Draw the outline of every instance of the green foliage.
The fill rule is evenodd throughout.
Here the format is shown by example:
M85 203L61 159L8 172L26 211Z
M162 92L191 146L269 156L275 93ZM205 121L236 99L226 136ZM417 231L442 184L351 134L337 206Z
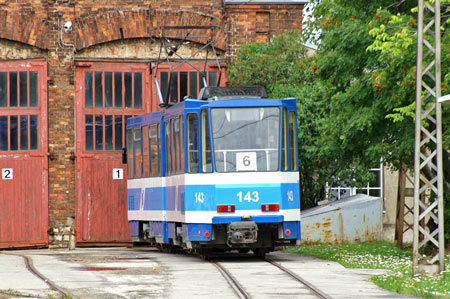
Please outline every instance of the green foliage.
M413 119L415 119L415 102L413 102L413 103L409 105L404 107L394 108L393 111L397 113L394 113L386 115L386 118L391 119L395 122L400 122L405 120L405 118L409 117Z
M380 8L377 12L376 16L370 23L371 29L369 33L374 39L373 43L368 47L368 51L376 53L381 61L385 63L384 71L380 72L381 78L387 82L393 82L392 72L389 72L389 68L393 66L398 66L397 71L398 78L402 80L401 87L407 87L408 82L412 86L415 79L415 75L416 71L414 66L410 67L411 63L415 63L416 55L417 31L416 8L400 13L394 13L385 8ZM441 50L442 54L441 65L443 80L441 88L443 96L449 93L450 73L450 55L448 54L450 49L450 36L447 31L450 29L450 18L446 17L442 22L441 31ZM409 99L409 103L403 103L394 108L392 113L386 114L386 119L391 120L396 124L407 123L409 119L415 119L415 93L410 94L404 93L401 97L406 95ZM442 105L443 141L444 150L450 150L450 105ZM450 239L450 191L447 188L444 201L444 224L445 238L448 242ZM444 181L450 182L450 160L444 154L444 169L448 169L444 172ZM424 91L425 106L429 107L434 104L434 97L425 97L426 91ZM432 64L433 55L425 55L423 63L425 66ZM432 86L435 84L427 74L423 77L427 86ZM427 119L423 119L422 124L432 130L434 125ZM402 88L397 84L393 90L396 95L402 94ZM425 23L431 22L432 15L425 15ZM442 3L449 1L441 1L442 13L445 16L444 10L448 9ZM412 159L407 159L408 167L412 168ZM427 40L431 43L435 42L427 35ZM405 65L404 70L401 70L401 65Z
M299 114L299 137L302 208L313 206L318 200L322 200L325 183L338 184L342 181L351 186L363 185L370 177L368 170L379 163L379 159L397 169L404 163L412 170L414 159L414 118L416 82L416 14L414 8L418 2L414 0L397 1L393 0L367 1L360 0L315 0L314 16L306 28L303 38L308 41L319 33L318 49L314 57L305 58L298 33L290 32L275 38L268 45L249 44L242 47L228 73L231 83L239 85L259 84L267 87L272 98L293 97L298 98ZM442 37L443 94L450 93L450 34L446 33ZM450 149L450 105L443 105L443 129L444 149ZM450 20L443 23L443 32L450 31ZM450 215L450 204L446 204L445 214ZM446 231L450 231L450 221L448 216ZM450 181L448 173L445 180ZM444 161L450 166L450 161Z
M232 85L239 85L245 82L246 85L257 85L264 86L269 91L279 84L288 84L292 82L301 82L304 76L304 62L305 52L299 31L289 31L284 34L273 38L271 42L267 44L251 43L242 45L237 55L236 59L237 63L228 68L227 73L227 77Z

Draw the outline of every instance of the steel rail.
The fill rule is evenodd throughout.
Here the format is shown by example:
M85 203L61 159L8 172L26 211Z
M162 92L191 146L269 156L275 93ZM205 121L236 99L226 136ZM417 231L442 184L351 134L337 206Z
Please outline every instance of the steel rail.
M238 296L242 299L249 299L251 298L239 283L228 270L226 270L219 262L213 261L209 261L214 264L222 275L227 281L233 289Z
M38 271L34 266L31 258L27 256L21 254L13 253L7 253L3 252L3 254L9 255L18 256L22 257L24 259L27 270L46 283L50 288L50 289L54 290L58 292L62 295L68 297L66 296L70 296L70 293L57 285Z
M296 274L290 270L275 262L270 260L265 259L264 261L265 261L275 266L290 276L304 285L319 297L325 299L331 299L332 297L326 294L316 287Z

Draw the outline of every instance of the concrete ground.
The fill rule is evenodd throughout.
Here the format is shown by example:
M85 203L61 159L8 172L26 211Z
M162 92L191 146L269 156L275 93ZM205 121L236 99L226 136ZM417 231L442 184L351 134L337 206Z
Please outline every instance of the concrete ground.
M213 264L204 261L196 255L180 253L176 254L162 253L150 247L116 248L78 248L74 251L42 249L26 250L10 250L0 251L0 298L64 298L63 293L51 289L48 283L52 284L67 294L66 298L238 298L234 292ZM301 276L333 298L413 298L384 290L367 281L371 276L383 270L347 269L336 263L315 258L278 252L267 254L268 259L276 261ZM27 257L32 260L32 265L46 281L31 273L26 264ZM254 258L243 258L244 264ZM245 275L245 266L241 271Z

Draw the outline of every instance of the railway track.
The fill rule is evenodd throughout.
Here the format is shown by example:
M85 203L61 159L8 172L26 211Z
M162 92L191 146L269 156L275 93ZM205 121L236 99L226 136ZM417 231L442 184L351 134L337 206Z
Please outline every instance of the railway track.
M309 297L314 298L331 299L332 297L328 295L321 290L290 270L276 262L266 259L261 259L257 261L264 264L264 267L270 265L280 270L285 277L287 276L299 283L300 286L298 294L289 293L289 295L297 295L307 299ZM243 280L247 283L250 281L246 279L239 279L236 277L237 269L234 270L235 275L228 265L231 263L225 263L214 260L209 261L214 264L230 285L238 296L240 299L252 299L251 291L246 289ZM273 269L264 271L265 270L260 266L258 270L262 278L256 280L262 281L267 280L280 279L280 273L276 273L275 275L265 274L267 275L261 275L264 272L273 272ZM246 265L241 262L237 262L236 264L241 264L242 268L240 271L246 271ZM276 290L273 294L265 292L265 295L273 296L280 295ZM247 285L247 288L258 289L253 285ZM291 284L290 291L293 292L293 288ZM270 287L266 289L269 291Z
M7 253L3 252L3 254L8 255L18 256L23 258L27 270L47 284L49 288L57 292L63 297L68 297L71 295L69 292L55 284L55 283L38 271L34 266L33 262L31 258L25 255L14 253Z

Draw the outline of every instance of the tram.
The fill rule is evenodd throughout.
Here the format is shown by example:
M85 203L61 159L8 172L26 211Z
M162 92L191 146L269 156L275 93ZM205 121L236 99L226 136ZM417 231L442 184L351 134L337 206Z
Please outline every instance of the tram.
M187 99L164 110L130 118L126 122L126 149L128 201L128 217L133 241L148 241L162 248L178 248L191 249L207 255L214 251L238 250L242 252L253 251L256 256L262 257L277 246L297 245L300 240L300 194L299 187L297 115L296 100L292 98L279 100L267 99L264 89L253 87L237 89L229 87L205 87L200 93L198 99Z

